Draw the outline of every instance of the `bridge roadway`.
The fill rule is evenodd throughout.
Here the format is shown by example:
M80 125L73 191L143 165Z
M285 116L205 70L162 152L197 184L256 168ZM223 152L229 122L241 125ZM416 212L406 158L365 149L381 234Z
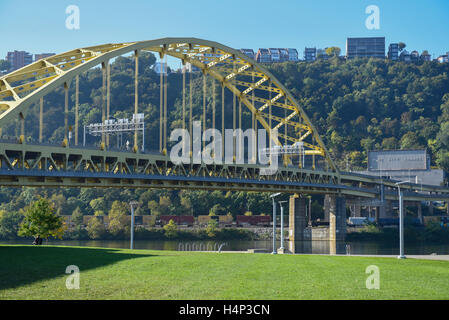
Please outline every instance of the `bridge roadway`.
M156 153L139 153L76 147L63 147L44 145L23 144L2 140L0 144L0 186L23 187L47 187L146 188L195 189L204 190L248 191L317 194L334 194L349 197L357 197L374 199L380 197L380 188L384 185L384 196L386 200L397 200L396 181L353 173L303 169L292 166L280 166L275 175L260 175L263 166L255 164L196 164L192 163L176 165L171 162L169 157ZM444 187L407 183L400 186L404 191L404 200L412 201L429 200L447 201L449 197L449 188Z

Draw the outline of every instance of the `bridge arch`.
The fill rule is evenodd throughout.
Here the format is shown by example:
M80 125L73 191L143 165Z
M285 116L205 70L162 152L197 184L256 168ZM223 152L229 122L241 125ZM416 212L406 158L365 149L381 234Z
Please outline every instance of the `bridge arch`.
M306 148L306 155L323 157L325 162L330 170L339 172L316 129L302 108L289 91L263 66L239 51L216 42L194 38L163 38L154 40L124 43L107 44L76 49L40 60L4 76L0 77L0 127L4 126L7 122L20 116L24 117L30 107L40 99L57 88L68 84L77 76L96 66L107 63L116 57L133 52L137 55L141 51L148 51L158 53L161 57L165 55L177 58L198 68L204 73L214 78L234 94L251 112L257 121L270 133L274 130L280 131L284 127L284 134L278 133L280 138L291 143L302 142ZM276 144L283 145L279 139ZM288 133L287 127L291 128Z

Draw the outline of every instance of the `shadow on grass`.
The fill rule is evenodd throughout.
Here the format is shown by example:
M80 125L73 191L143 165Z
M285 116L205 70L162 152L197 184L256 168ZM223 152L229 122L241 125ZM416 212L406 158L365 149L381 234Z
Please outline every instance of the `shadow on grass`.
M81 248L71 247L31 246L0 246L0 291L5 289L18 287L39 281L53 278L64 275L69 276L65 272L67 266L71 265L75 265L79 267L81 273L87 270L107 266L124 260L153 256L146 254L131 254L120 252L120 250L114 249Z

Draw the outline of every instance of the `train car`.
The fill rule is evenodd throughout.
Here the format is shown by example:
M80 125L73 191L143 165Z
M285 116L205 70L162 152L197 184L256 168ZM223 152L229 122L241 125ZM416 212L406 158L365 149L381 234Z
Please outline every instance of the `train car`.
M269 216L249 216L239 215L241 216L237 216L236 221L237 221L237 225L242 226L248 225L257 226L269 226L271 222L271 217Z
M163 215L165 216L160 216L160 219L161 225L165 225L165 224L169 223L170 220L172 220L178 225L182 225L193 226L194 222L194 216L185 216L167 215Z

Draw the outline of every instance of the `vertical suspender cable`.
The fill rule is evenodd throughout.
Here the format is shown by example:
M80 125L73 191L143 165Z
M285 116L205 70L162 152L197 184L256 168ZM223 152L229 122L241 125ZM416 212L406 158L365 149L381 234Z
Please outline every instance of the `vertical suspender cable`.
M42 143L43 139L43 98L44 97L40 98L40 103L39 120L39 142Z
M213 98L212 105L212 128L215 129L216 127L215 121L216 119L216 82L214 78L212 78L212 94Z
M192 66L193 65L189 64L190 69L189 76L189 124L190 144L190 157L192 157L193 153L193 124L192 120L193 116L193 96L192 77Z
M225 123L224 119L225 113L224 109L225 109L224 105L225 101L225 90L224 83L222 83L222 101L221 105L222 109L221 115L222 125L221 124L222 132L222 156L224 160L225 158L225 153L224 155L225 146L224 148L225 142Z
M165 54L164 74L165 78L164 85L164 143L163 154L165 155L167 152L167 96L168 76L168 70L167 61L167 57Z
M135 120L137 122L138 107L138 78L139 58L139 54L138 50L135 50L135 104L134 108ZM137 144L138 140L138 136L137 123L136 123L135 122L134 142L134 152L136 152L137 154L138 148Z
M106 117L105 113L106 103L106 70L105 63L102 63L102 127L101 125L102 131L101 147L103 150L105 143L105 137L104 126Z
M185 94L186 94L186 79L185 71L186 73L186 69L185 65L182 69L182 86L183 84L182 93L182 125L183 133L185 132L186 126L186 100ZM183 147L183 152L185 152L186 145L185 137L183 137L184 144Z
M252 112L252 127L253 131L256 130L256 121L255 114L256 113ZM255 142L253 145L253 151L252 149L253 158L256 154L257 150L257 145ZM254 88L252 91L252 105L255 109L255 98L254 96L255 92ZM252 85L254 86L255 81L254 76L254 67L253 65L252 74ZM257 138L257 132L256 134L256 140Z
M182 70L182 81L183 85L182 94L182 129L185 130L186 128L186 122L185 115L186 109L185 111L186 104L185 97L186 90L185 86L186 86L185 66Z
M236 96L234 92L233 93L233 129L235 133L236 125ZM236 137L237 136L233 135L233 159L235 162L236 158ZM235 66L235 58L234 56L233 65L233 71L234 75L236 73ZM232 82L235 87L235 80L236 76L234 76Z
M67 148L68 144L68 84L66 81L64 84L65 97L65 101L64 106L65 104L64 111L64 123L65 129L64 144Z
M161 56L160 62L160 66L159 70L160 74L160 113L159 142L159 152L163 153L162 152L163 148L162 136L163 138L163 63L162 58Z
M26 143L25 138L25 122L23 113L19 113L19 118L21 126L20 135L20 139L19 137L20 143L24 144Z
M107 101L106 106L106 119L109 120L110 116L110 64L108 60L107 62L106 70L107 74L107 90L106 97ZM107 134L106 137L106 146L109 147L109 134Z
M75 85L75 144L77 147L78 143L79 125L79 75L76 76Z
M206 129L206 75L207 74L203 73L203 109L203 131L207 130ZM203 151L205 147L205 141L203 141Z

